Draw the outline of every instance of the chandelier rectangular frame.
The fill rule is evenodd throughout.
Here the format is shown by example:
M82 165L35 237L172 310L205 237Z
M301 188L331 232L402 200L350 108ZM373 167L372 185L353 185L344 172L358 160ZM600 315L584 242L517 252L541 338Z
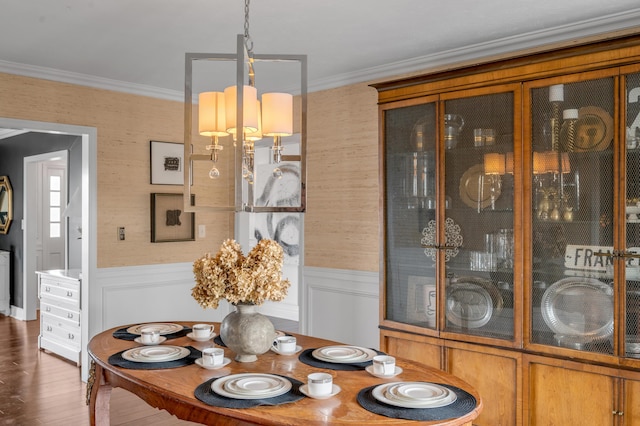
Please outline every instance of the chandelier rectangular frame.
M185 89L184 112L184 187L183 196L184 212L218 212L222 211L251 212L304 212L306 208L306 160L307 126L307 55L277 54L252 54L252 61L259 62L296 62L300 64L300 140L299 155L281 155L281 161L298 162L300 166L299 187L300 201L299 206L255 206L254 185L248 183L242 176L244 140L244 136L235 144L234 153L234 205L218 206L192 206L191 177L196 178L192 171L194 162L203 161L211 161L211 154L196 154L192 152L193 124L193 63L199 61L236 61L236 129L243 129L243 86L249 76L245 69L249 59L246 51L245 38L242 34L237 34L237 54L199 53L185 53Z

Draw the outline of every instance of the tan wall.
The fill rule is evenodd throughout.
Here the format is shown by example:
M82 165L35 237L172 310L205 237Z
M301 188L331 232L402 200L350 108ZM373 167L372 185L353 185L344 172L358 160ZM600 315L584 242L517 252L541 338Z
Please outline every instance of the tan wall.
M150 192L182 192L180 187L149 184L149 140L179 142L183 140L183 112L182 103L0 73L0 117L96 127L98 137L98 267L111 267L191 261L206 251L215 250L222 239L233 235L233 215L197 213L196 223L206 225L207 237L194 242L150 243ZM310 266L369 271L378 271L378 227L377 92L364 83L310 94L308 113L308 205L305 223L305 265ZM116 229L121 226L126 227L126 241L118 241Z

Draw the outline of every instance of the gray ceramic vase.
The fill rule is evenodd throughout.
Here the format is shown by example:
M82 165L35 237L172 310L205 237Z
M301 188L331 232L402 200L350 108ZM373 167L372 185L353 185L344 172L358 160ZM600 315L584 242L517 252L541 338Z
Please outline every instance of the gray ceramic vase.
M236 311L229 314L222 320L220 331L220 336L225 345L236 354L235 360L239 362L253 362L257 360L257 355L265 353L271 348L276 334L274 326L268 318L257 311L257 305L240 303L235 305Z

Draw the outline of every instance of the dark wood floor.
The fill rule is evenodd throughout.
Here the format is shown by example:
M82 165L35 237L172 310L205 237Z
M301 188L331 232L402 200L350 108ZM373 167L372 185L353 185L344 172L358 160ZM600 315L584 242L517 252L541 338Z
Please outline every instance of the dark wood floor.
M26 426L38 425L57 426L89 426L88 408L85 403L86 385L80 380L80 369L74 364L47 352L40 351L37 347L37 338L39 331L39 321L22 321L0 315L0 424ZM111 425L146 426L194 425L194 423L179 420L165 412L152 408L134 395L124 390L114 388L111 399ZM277 329L296 332L298 323L282 320L273 320Z

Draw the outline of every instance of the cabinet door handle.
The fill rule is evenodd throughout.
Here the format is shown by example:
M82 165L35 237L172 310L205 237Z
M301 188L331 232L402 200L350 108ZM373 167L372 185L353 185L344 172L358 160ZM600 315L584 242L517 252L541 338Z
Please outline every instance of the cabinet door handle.
M620 251L619 254L621 257L626 258L633 258L640 259L640 254L627 251Z

